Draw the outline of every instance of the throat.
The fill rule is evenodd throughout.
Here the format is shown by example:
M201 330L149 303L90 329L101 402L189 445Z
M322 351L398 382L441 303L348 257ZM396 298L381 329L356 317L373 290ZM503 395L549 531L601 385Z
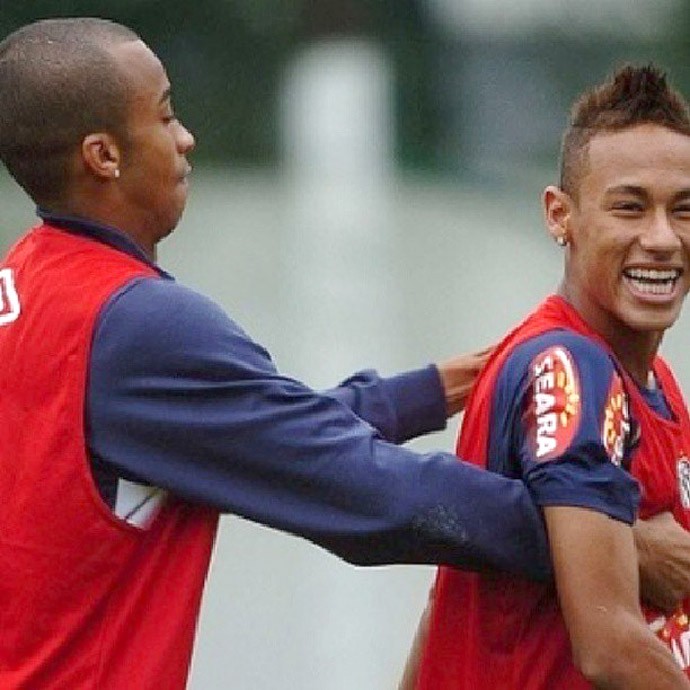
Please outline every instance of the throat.
M616 356L626 371L640 387L653 389L657 383L653 373L652 364L657 353L661 338L658 334L649 332L635 333L632 338L629 333L622 334L618 332L606 337Z
M605 340L626 372L640 386L644 388L648 386L648 377L663 337L663 330L640 330L633 328L607 310L593 306L592 301L583 297L582 292L574 289L568 282L564 281L559 290L559 294L574 307L587 324Z

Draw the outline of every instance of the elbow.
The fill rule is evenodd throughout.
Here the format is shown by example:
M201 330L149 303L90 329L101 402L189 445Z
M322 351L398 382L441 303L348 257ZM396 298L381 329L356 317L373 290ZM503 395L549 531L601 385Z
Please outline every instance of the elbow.
M628 687L631 671L636 665L631 663L631 658L626 654L621 654L621 650L612 649L613 645L604 645L597 649L591 649L575 655L574 660L578 669L587 680L596 688L604 689L623 688Z
M609 635L595 636L584 645L573 645L573 659L576 666L582 674L594 687L603 689L624 688L628 687L647 671L650 666L658 666L660 660L659 654L666 658L667 652L653 635L649 632L644 624L637 624L623 627L618 631L609 630Z
M593 687L602 688L617 687L615 683L616 679L620 677L621 671L618 655L611 650L599 648L601 649L574 650L574 662L576 667Z

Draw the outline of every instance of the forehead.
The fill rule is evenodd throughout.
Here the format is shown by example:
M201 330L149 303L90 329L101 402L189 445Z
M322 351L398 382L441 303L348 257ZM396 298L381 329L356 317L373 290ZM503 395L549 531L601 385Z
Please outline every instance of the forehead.
M109 51L113 56L125 80L133 101L149 101L155 99L156 104L170 86L166 72L159 58L141 41L129 41L110 46Z
M690 137L658 125L644 124L616 132L598 134L589 141L587 156L587 169L582 180L583 189L589 187L588 192L594 187L603 192L609 187L629 185L652 189L690 188Z

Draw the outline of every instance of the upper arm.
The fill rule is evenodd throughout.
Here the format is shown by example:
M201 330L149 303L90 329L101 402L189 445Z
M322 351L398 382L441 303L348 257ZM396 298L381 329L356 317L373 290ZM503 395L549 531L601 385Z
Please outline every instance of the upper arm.
M643 621L639 605L637 560L631 528L624 523L592 510L563 506L548 506L544 510L560 604L576 660L606 649L620 633L621 621Z
M636 482L625 469L630 450L630 420L627 410L627 398L622 381L607 353L589 339L563 331L554 331L527 342L515 350L504 366L497 383L492 420L492 436L489 451L491 467L509 475L521 477L539 506L570 506L590 509L631 524L637 508L638 491Z

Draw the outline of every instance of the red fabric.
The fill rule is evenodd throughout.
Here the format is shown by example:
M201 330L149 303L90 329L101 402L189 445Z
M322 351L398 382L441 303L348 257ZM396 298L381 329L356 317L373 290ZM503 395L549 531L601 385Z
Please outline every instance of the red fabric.
M442 566L437 575L429 636L422 657L417 690L477 690L487 688L506 690L578 690L592 687L573 666L568 637L552 585L539 585L510 575L465 573ZM677 423L663 420L651 411L633 382L623 374L633 416L640 425L642 436L640 445L634 454L631 470L643 487L641 513L644 518L670 508L684 527L690 526L688 510L681 505L676 474L676 464L690 448L690 421L681 393L670 371L661 359L656 358L654 369ZM553 295L502 341L476 384L468 404L457 448L458 456L486 467L489 429L495 381L506 359L519 344L546 331L565 328L593 339L608 351L608 347L564 300ZM667 621L654 611L646 611L647 617L659 634L674 650L679 661L687 669L689 660L683 658L681 637L688 629L683 613L690 611L686 601L678 615Z
M21 306L19 319L0 328L0 591L0 687L4 690L87 690L180 690L185 687L200 600L217 523L216 512L169 500L147 529L135 528L114 517L100 497L91 477L84 436L84 404L90 345L95 322L101 306L119 288L138 276L156 276L154 270L132 257L94 241L45 226L32 230L12 249L0 268L11 270Z

